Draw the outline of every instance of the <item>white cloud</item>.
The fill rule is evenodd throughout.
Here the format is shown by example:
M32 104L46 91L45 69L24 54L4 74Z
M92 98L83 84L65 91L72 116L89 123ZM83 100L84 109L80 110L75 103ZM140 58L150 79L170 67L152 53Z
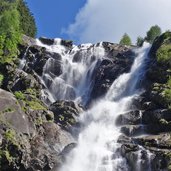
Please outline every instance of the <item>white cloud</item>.
M105 41L118 42L122 36L125 32L129 34L135 43L137 36L144 36L151 26L157 24L161 27L163 31L171 29L171 0L87 0L87 2L82 9L80 9L79 13L76 15L75 22L70 25L65 31L71 38L78 41L82 43L91 42L96 43L94 42Z

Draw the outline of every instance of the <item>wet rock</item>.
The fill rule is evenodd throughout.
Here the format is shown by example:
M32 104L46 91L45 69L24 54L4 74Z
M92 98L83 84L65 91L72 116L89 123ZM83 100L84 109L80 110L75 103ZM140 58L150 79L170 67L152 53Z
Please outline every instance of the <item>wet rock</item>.
M62 45L66 47L71 48L73 45L73 41L71 40L61 40L61 45Z
M127 113L119 115L116 121L116 124L119 125L132 125L141 124L142 122L142 115L141 111L137 110L133 111L131 111Z
M94 85L92 90L92 94L91 95L92 99L96 99L96 98L100 97L105 94L115 79L121 74L129 71L130 68L132 63L132 59L131 58L129 59L127 58L125 59L113 56L114 57L110 59L106 59L102 60L102 61L99 66L95 71L94 78Z
M147 130L146 126L142 125L126 125L121 127L121 132L125 134L127 136L131 136L129 137L141 135L145 133L146 133L146 128Z
M83 112L83 108L79 105L73 102L74 101L69 101L59 100L61 101L57 101L51 105L49 109L54 113L55 122L61 125L62 127L67 128L71 126L71 125L75 125L78 120L78 118L79 114Z
M155 124L159 123L159 124L163 121L161 120L165 120L167 122L171 121L171 111L167 109L156 109L158 110L151 111L147 111L143 112L142 117L142 123L147 124Z
M46 37L40 37L39 40L44 44L49 45L53 45L55 41L53 40L55 39L44 38Z

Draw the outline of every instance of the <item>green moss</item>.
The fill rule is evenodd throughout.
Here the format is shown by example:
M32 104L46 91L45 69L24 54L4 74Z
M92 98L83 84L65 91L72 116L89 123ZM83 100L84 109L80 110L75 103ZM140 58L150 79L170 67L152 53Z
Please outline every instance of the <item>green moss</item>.
M168 104L169 107L171 104L171 89L165 89L164 92L164 97L166 101Z
M32 101L27 101L27 103L31 109L36 110L45 110L46 108L39 102L34 100Z
M20 91L18 91L14 93L15 97L20 100L25 100L25 95Z
M6 131L4 135L5 139L12 142L16 142L16 132L14 130L10 129Z
M0 161L4 156L8 161L10 164L13 160L13 157L11 156L9 151L7 150L0 150Z
M16 98L19 100L20 100L24 103L24 107L22 107L23 111L26 111L28 107L29 108L30 108L34 110L46 110L46 108L40 100L36 97L37 95L37 94L36 90L30 88L25 91L24 92L18 91L14 93Z
M0 73L0 85L1 87L4 79L4 75Z
M29 88L27 89L26 89L25 93L27 93L31 95L37 96L37 93L35 89Z
M3 113L14 112L16 110L10 107L9 107L7 108L6 109L1 112Z

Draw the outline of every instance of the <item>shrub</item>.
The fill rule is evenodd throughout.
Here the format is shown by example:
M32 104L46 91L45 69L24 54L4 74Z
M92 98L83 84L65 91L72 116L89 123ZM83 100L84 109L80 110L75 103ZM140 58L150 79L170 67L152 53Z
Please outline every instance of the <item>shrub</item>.
M144 42L144 38L143 38L139 36L137 39L136 45L140 47L142 46Z
M152 26L147 33L145 40L149 42L150 43L154 43L152 42L156 39L155 38L161 35L161 28L157 25L153 26Z
M131 39L128 35L128 34L125 33L121 39L119 44L124 45L128 45L129 47L132 43L131 44Z
M158 49L157 54L157 58L158 62L165 64L169 64L167 65L171 66L171 44L165 44L163 45Z

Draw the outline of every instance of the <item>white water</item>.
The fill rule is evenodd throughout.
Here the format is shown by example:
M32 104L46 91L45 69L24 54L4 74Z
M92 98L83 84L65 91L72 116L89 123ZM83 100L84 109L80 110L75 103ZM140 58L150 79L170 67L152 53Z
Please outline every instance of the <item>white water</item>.
M26 63L26 59L28 50L29 50L29 46L28 46L21 60L20 61L19 68L21 71L24 67Z
M79 135L78 140L78 146L68 155L66 163L62 167L60 171L127 171L128 167L125 159L121 157L118 151L120 144L117 143L117 140L120 134L120 129L115 126L115 122L118 115L127 111L129 108L133 99L139 95L142 92L136 88L137 85L143 76L146 62L149 45L145 43L144 46L136 51L137 56L131 69L130 73L123 74L116 79L113 83L111 87L105 97L93 105L91 109L82 114L80 120L83 123L84 127Z
M118 150L121 145L117 143L118 138L120 134L120 128L115 125L115 122L118 115L129 111L132 100L141 94L141 90L137 89L137 84L139 84L144 74L149 45L145 43L143 47L135 51L137 56L129 73L122 74L114 81L111 87L108 91L105 97L104 97L93 105L90 109L81 115L80 120L83 126L78 138L78 146L68 155L66 163L59 171L127 171L128 167L126 160L122 158ZM81 45L80 47L74 46L70 50L61 45L61 40L56 38L54 45L50 46L43 44L37 39L37 45L44 47L50 52L61 54L61 58L60 62L62 66L62 70L61 74L57 76L51 73L52 66L55 70L55 58L49 58L44 67L43 75L41 79L46 88L42 93L44 97L48 96L48 99L53 102L59 99L70 100L74 100L79 103L79 102L86 103L89 97L93 83L92 80L93 72L102 60L105 55L104 49L102 45L98 46L94 46L90 44ZM136 167L141 170L141 149L137 154L139 157L138 164ZM79 60L74 61L74 57L79 51Z
M61 55L61 60L58 60L62 67L61 70L62 70L61 74L57 76L51 73L51 69L56 69L55 63L56 59L52 58L49 58L45 64L43 73L42 80L48 89L48 92L46 92L50 101L53 102L57 100L75 100L76 102L80 102L85 103L88 101L91 90L93 84L92 79L92 77L94 70L100 62L104 56L105 55L104 50L104 49L100 43L97 47L97 45L87 44L83 44L78 47L79 46L73 46L72 49L68 49L65 47L61 45L61 40L59 39L55 39L55 41L54 45L49 46L42 43L38 40L37 41L37 45L44 47L50 52L52 52L57 53ZM78 58L74 61L75 57L79 52Z

